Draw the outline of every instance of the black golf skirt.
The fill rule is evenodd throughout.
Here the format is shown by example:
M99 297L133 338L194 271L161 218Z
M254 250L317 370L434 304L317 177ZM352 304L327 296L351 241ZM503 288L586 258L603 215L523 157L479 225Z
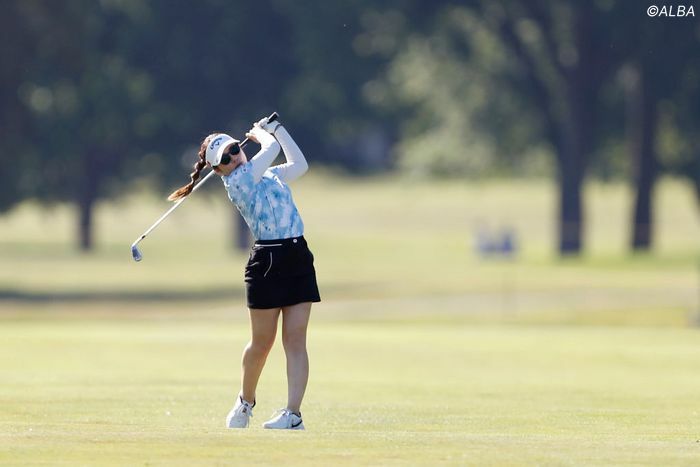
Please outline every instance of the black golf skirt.
M247 305L249 308L262 309L283 307L305 302L320 302L320 296L317 283L313 255L309 249L306 240L303 236L294 238L275 240L257 240L252 249L249 260L245 269L245 276Z

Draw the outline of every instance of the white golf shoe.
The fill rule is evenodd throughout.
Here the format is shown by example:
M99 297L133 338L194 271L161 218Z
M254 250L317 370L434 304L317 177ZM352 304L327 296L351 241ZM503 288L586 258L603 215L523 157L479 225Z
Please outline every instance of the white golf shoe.
M263 424L263 428L268 429L280 429L301 430L305 430L301 416L297 415L286 409L280 409L274 414L272 418Z
M229 428L247 428L249 425L249 420L253 415L252 411L255 404L255 401L252 404L247 401L243 400L241 395L239 395L233 408L226 417L226 426Z

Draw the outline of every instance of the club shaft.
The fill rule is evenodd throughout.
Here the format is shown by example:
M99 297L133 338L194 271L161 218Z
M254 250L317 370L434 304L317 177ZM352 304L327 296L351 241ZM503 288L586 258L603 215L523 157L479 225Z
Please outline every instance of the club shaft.
M164 214L150 227L144 232L137 242L143 239L159 225L164 220L184 202L190 195L184 197L178 201ZM207 181L211 176L216 173L214 171L210 171L200 182L195 185L192 191L193 192L195 191Z
M177 201L167 212L166 212L150 227L131 245L134 247L157 227L161 223L174 211L190 196L188 195ZM200 188L215 172L212 170L198 183L194 187L190 194ZM239 143L242 148L250 141L247 137L243 142Z
M132 245L132 254L137 262L141 259L137 246L139 242L145 238L149 234L186 200L189 196L189 195L195 191L209 179L209 178L216 173L212 170L198 183L193 188L190 194L180 199L135 241ZM278 119L278 114L274 111L268 118L269 123ZM249 138L245 138L239 145L243 147L249 142Z

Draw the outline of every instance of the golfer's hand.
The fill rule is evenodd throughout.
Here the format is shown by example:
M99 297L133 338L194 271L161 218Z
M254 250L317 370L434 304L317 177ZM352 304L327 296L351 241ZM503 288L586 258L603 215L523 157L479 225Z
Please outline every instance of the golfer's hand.
M276 121L270 122L268 121L268 117L265 117L261 119L254 125L261 128L267 132L267 133L274 134L274 132L280 124L279 121L275 120Z
M266 132L265 130L256 123L246 134L245 136L252 141L258 144L260 144L260 133L262 132ZM261 138L264 139L264 136Z

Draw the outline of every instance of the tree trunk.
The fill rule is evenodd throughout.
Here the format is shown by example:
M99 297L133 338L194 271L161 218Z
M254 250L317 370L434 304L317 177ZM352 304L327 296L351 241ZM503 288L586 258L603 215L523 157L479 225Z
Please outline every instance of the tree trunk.
M542 110L548 138L555 148L557 159L559 198L558 213L558 249L563 256L580 254L583 244L583 207L582 190L588 158L594 145L596 99L603 72L599 67L600 51L596 51L592 45L594 8L591 2L573 2L573 7L575 54L563 60L560 55L550 16L540 2L519 2L530 11L530 16L537 22L544 36L544 42L553 70L539 71L540 67L528 52L528 47L521 40L516 32L514 20L507 16L501 25L499 31L504 41L523 63L526 75L532 86L532 93ZM555 71L553 79L542 78L543 75L551 75L551 71Z
M583 246L583 231L584 223L582 189L589 155L594 145L595 112L597 83L593 64L595 59L591 44L592 28L592 11L589 4L581 3L575 8L574 38L578 55L574 63L564 69L563 74L565 90L566 110L562 128L562 142L559 153L560 198L559 211L559 251L562 256L579 255Z
M567 89L566 96L568 110L562 126L562 143L558 153L559 173L559 251L562 256L579 255L583 246L583 229L585 222L583 210L582 190L585 177L585 172L592 142L594 127L593 119L594 93L589 83L587 74L583 71L579 70L569 77L566 84Z
M563 126L562 141L559 156L559 252L562 256L579 255L583 245L582 241L584 220L583 216L582 187L584 178L587 141L589 129L584 114L584 105L581 100L581 94L577 92L575 84L570 84L568 94L569 114Z
M697 166L694 177L694 183L696 198L697 206L700 211L700 162ZM700 160L700 156L695 156L698 157Z
M84 252L91 251L93 246L92 227L92 214L94 201L86 198L82 198L78 203L79 217L79 233L79 249Z
M78 247L81 251L86 252L91 251L94 245L92 228L93 220L93 211L94 205L97 199L100 171L105 169L100 167L96 157L97 152L93 150L88 149L83 162L83 172L77 192L78 224Z
M579 165L577 161L576 151L571 151L575 154L564 155L565 160L560 170L559 191L559 251L562 256L578 255L582 247L582 232L583 222L581 193L583 176L581 172L575 168Z
M629 110L631 114L628 118L631 125L629 134L631 157L633 162L634 180L636 192L631 237L631 247L633 251L638 252L650 251L653 243L653 189L656 181L657 169L654 151L656 132L657 109L656 102L648 75L642 74L637 84L631 93L631 99Z

